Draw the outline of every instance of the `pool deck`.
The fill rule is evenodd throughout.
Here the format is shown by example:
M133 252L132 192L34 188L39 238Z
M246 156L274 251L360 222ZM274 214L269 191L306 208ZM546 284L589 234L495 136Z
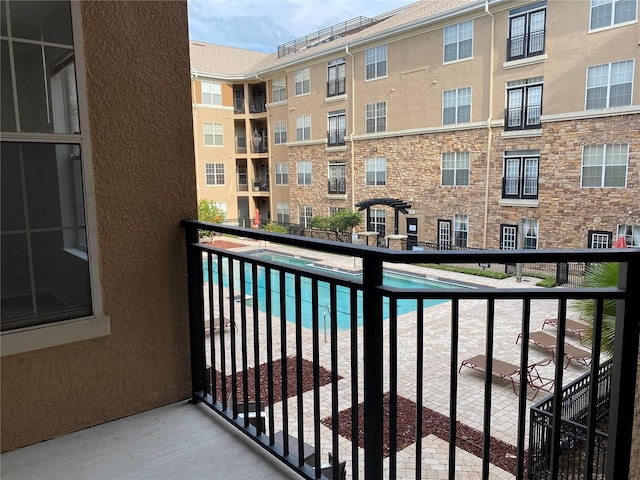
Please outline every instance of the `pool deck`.
M423 405L448 417L449 408L450 336L450 302L425 308L424 368L421 374L424 385ZM511 363L519 364L521 345L515 343L521 328L521 302L514 300L495 300L495 313L494 352L496 358ZM459 351L458 362L485 352L486 318L486 302L482 300L460 300L459 305ZM409 313L398 318L398 395L415 401L417 380L416 361L415 313ZM509 381L493 380L491 435L509 444L516 445L518 400ZM470 369L462 369L458 377L457 420L477 430L483 430L484 388L484 374ZM520 283L513 277L500 280L410 265L393 264L390 268L437 279L481 286L508 288L534 288L539 279L524 277ZM233 251L268 250L288 254L314 258L316 262L331 267L356 271L361 269L360 260L270 244L249 240ZM428 478L448 478L448 443L431 434L422 441L422 468L430 473ZM349 332L338 332L338 372L344 378L338 382L338 411L351 407L350 358L351 339ZM458 448L456 460L456 479L478 479L482 463L480 458ZM531 331L541 329L545 318L557 317L557 300L536 300L531 302ZM398 478L413 477L415 473L415 443L398 452ZM319 364L331 370L330 345L320 332ZM321 387L321 419L331 415L331 386ZM311 330L303 329L302 356L310 361L313 357ZM352 442L340 436L339 457L347 459L347 469L350 473ZM563 372L565 384L589 371L586 367L571 365ZM549 359L548 351L531 345L529 351L530 362ZM331 432L327 427L320 425L323 451L331 450ZM274 320L273 335L273 352L280 352L279 322ZM306 415L304 428L308 436L305 441L313 441L313 415ZM289 429L296 428L296 403L289 400ZM503 479L513 478L513 474L492 466L491 478ZM253 359L253 322L248 322L248 358ZM289 328L286 340L288 352L295 352L294 328ZM537 368L543 377L554 377L554 363ZM385 389L389 387L388 344L385 348L385 370L383 374ZM303 395L305 412L312 408L312 391ZM277 403L273 408L277 424L282 421L282 410ZM541 392L533 402L527 399L527 408L546 397L547 393ZM577 338L567 334L567 342L580 346ZM362 352L361 330L358 335L358 351ZM264 335L265 322L260 322L260 336ZM263 348L260 354L261 363L267 360ZM360 398L362 402L362 385L359 385ZM547 327L550 333L555 334L555 329ZM385 459L385 470L389 464Z

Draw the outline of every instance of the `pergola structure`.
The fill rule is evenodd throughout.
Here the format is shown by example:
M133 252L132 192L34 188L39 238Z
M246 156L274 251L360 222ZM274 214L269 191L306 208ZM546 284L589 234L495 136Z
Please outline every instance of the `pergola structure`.
M383 205L388 206L394 209L394 234L398 234L398 213L408 214L408 209L410 209L411 205L399 199L387 198L373 198L359 202L355 205L358 209L358 211L366 210L366 226L367 230L370 230L370 207L377 205Z

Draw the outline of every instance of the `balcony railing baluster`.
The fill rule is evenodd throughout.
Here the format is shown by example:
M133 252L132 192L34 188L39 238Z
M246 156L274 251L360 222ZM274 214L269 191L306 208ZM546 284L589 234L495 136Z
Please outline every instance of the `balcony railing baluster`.
M486 479L493 469L496 416L491 402L504 386L486 374L484 381L458 373L460 351L468 350L470 334L481 350L483 344L489 372L503 353L499 344L506 317L522 314L522 319L510 327L522 335L519 357L520 385L506 388L513 401L499 403L513 409L514 458L508 472L518 479L589 475L602 476L606 456L606 478L627 478L629 471L633 413L636 385L640 306L635 292L640 288L640 250L493 251L477 250L392 251L189 220L185 221L189 294L193 401L202 402L308 480L326 472L323 465L331 448L334 479L346 468L348 478L383 479L414 469L416 479L431 476L423 457L423 436L434 433L423 429L423 421L439 415L422 402L445 388L449 399L437 406L450 414L442 419L450 431L441 438L448 443L448 458L441 463L455 477L460 439L477 434L475 442L482 446L476 464ZM383 264L454 263L549 263L584 262L621 262L619 288L463 288L459 286L440 290L387 286L383 281ZM601 325L603 300L617 300L616 342L611 375L605 376L600 369L598 347L592 350L591 384L562 387L563 377L575 378L562 362L569 302L577 299L596 300L595 330ZM532 415L529 438L525 432L528 398L529 336L532 320L532 301L557 302L556 365L551 370L557 386L546 409ZM349 255L362 261L362 280L308 267L306 257L290 265L242 251L226 250L198 242L198 229L307 249L308 254ZM479 420L471 420L476 430L460 421L470 415L458 395L458 383L476 382L477 402L485 404ZM408 462L398 451L406 446L399 435L408 402L416 416L413 460ZM464 323L473 320L478 309L460 309L461 302L479 301L486 305L485 327L472 331ZM610 404L608 440L603 440L596 425ZM450 301L450 310L431 309L424 301L435 299ZM566 460L569 445L584 459L569 467ZM426 374L435 370L451 369L444 382ZM443 360L433 346L450 343L450 352ZM400 314L401 302L410 302L418 312ZM330 329L330 342L321 340L326 318ZM444 319L445 338L431 326ZM568 394L577 400L570 405L565 400ZM343 321L350 332L339 333ZM330 436L319 424L331 428ZM340 441L340 436L350 437L350 442ZM578 416L579 420L567 420L567 416ZM610 384L611 393L602 400ZM406 390L413 380L416 388ZM236 335L235 318L240 319ZM525 451L531 454L527 466ZM256 412L248 405L255 401Z

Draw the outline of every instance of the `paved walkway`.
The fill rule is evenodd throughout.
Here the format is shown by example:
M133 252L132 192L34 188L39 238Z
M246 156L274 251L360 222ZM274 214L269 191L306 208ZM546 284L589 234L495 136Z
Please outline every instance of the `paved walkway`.
M450 374L451 303L447 302L425 309L424 340L423 405L448 417L450 397ZM522 302L514 300L495 300L494 357L518 365L521 345L515 343L520 330ZM485 352L487 302L482 300L461 300L459 307L459 361ZM398 317L398 395L414 401L416 397L416 312ZM517 435L518 400L509 381L496 380L492 387L491 436L515 446ZM465 367L458 376L457 421L479 430L483 430L484 396L484 375ZM393 265L390 267L437 278L485 286L517 289L534 287L538 279L525 277L520 283L513 278L498 280L414 266ZM350 354L351 340L349 331L338 332L338 373L344 378L338 382L338 412L362 401L362 384L358 385L359 399L352 399ZM422 440L423 478L447 478L448 464L448 443L432 435ZM314 258L317 263L343 269L360 269L359 260L252 241L236 251L268 250ZM481 459L458 448L455 477L462 479L480 479ZM545 319L557 316L557 301L536 299L531 305L531 331L539 329ZM415 443L398 453L398 478L415 478ZM303 394L305 442L313 443L314 422L313 411L313 392ZM332 416L331 401L331 385L321 387L320 418ZM301 355L308 360L314 359L312 332L303 328ZM265 342L265 315L261 311L258 336L260 364L267 361ZM331 371L330 343L325 343L321 332L318 355L320 364ZM352 442L341 436L338 457L347 460L347 471L351 473ZM273 358L279 358L281 336L279 320L273 319ZM587 372L588 368L571 365L563 371L565 384ZM253 364L254 352L253 322L248 322L247 339L249 365ZM297 414L295 398L288 401L290 432L297 429ZM331 430L321 425L322 456L331 449ZM296 353L294 326L289 323L286 338L288 356ZM530 361L542 361L550 357L544 349L532 346L529 350ZM389 346L385 344L384 389L389 389ZM359 377L362 382L362 328L358 331ZM492 466L491 478L513 478L513 474ZM539 368L541 376L554 377L554 362ZM274 406L277 430L282 430L282 409L279 403ZM567 341L579 346L577 339L567 335ZM536 403L547 394L543 391L535 398ZM545 331L555 334L555 328L546 327ZM363 454L359 448L360 467L363 463ZM528 408L533 403L528 400L526 418L528 426ZM238 302L236 310L238 316L241 307ZM231 361L227 355L227 369Z

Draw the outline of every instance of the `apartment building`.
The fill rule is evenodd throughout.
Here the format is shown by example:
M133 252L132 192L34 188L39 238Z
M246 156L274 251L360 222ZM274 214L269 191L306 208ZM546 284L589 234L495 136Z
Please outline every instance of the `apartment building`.
M254 224L253 219L305 226L314 215L329 215L343 209L364 212L366 230L378 232L381 240L393 233L408 235L408 240L432 242L445 246L492 248L608 248L622 235L629 245L640 245L640 93L636 87L639 77L640 34L637 1L437 1L425 0L374 18L356 18L279 46L268 55L191 41L192 84L198 196L216 201L227 211L227 220Z

